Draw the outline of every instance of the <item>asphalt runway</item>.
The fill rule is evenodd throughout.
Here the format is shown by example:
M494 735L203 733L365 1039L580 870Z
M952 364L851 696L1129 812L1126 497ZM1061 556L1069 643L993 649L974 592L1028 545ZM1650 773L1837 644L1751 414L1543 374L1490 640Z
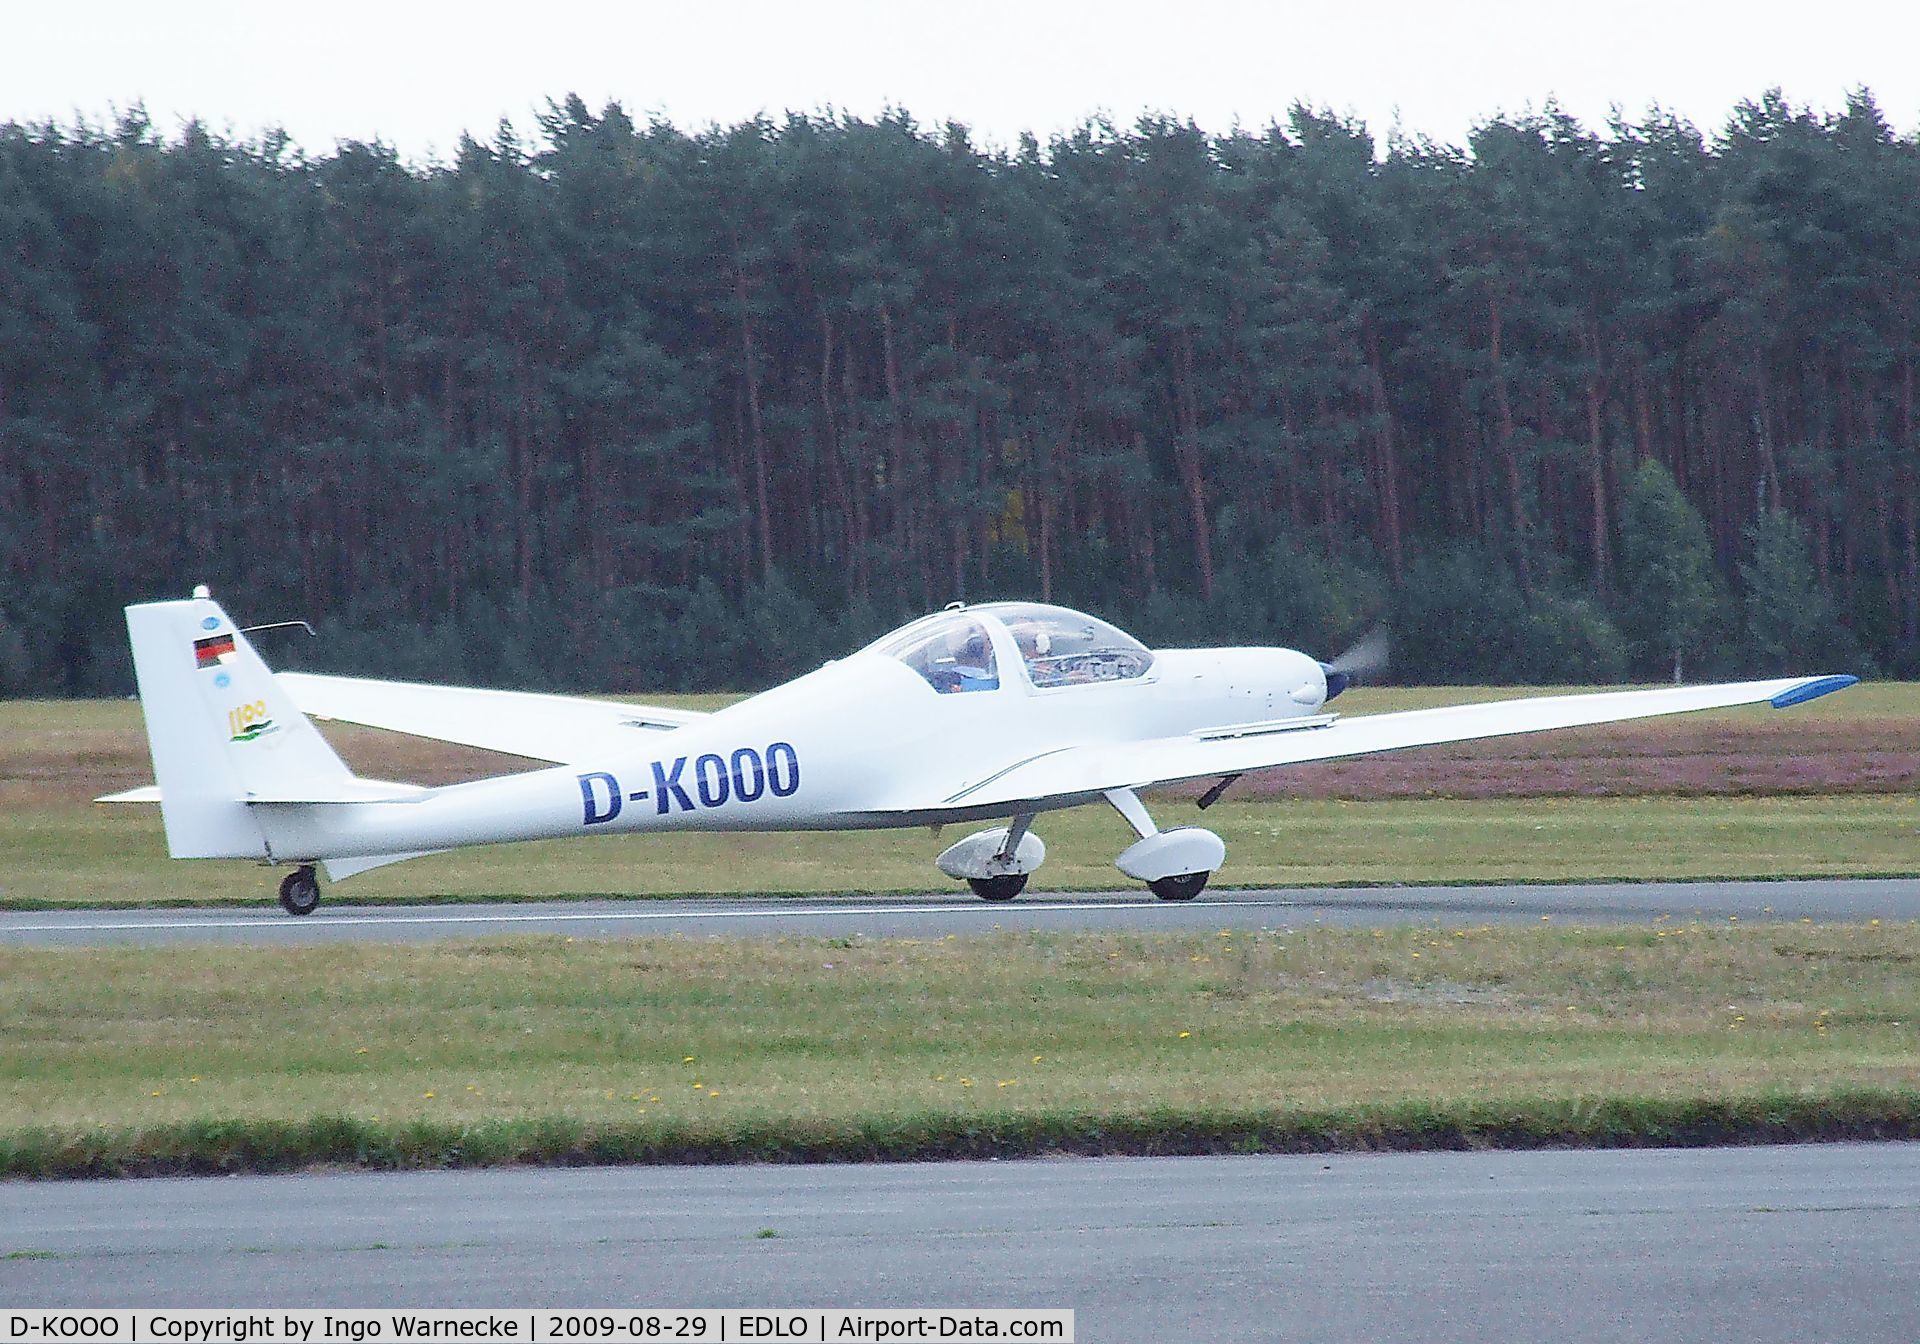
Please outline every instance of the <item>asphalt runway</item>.
M536 933L598 938L643 936L884 937L930 938L1008 930L1193 930L1432 924L1447 926L1553 921L1582 924L1636 924L1657 921L1847 921L1920 919L1920 879L1830 880L1209 891L1191 903L1162 902L1140 892L1031 894L1009 903L986 903L968 896L607 901L388 907L329 905L302 919L288 916L269 900L256 907L116 911L0 912L0 945L231 943L274 945L358 941L405 942Z
M0 1306L1073 1307L1081 1341L1181 1341L1198 1339L1480 1341L1504 1339L1911 1343L1920 1313L1920 1144L1695 1150L1059 1160L876 1166L580 1169L0 1184Z
M1710 1150L1057 1160L916 1165L530 1170L83 1182L0 1182L0 1306L1072 1306L1082 1340L1598 1340L1911 1341L1920 1311L1920 1144ZM1920 919L1920 883L1905 880L1220 892L1183 906L1126 893L1035 896L996 907L964 898L629 902L379 908L336 906L300 921L277 909L0 914L0 944L98 943L400 941L536 932L582 936L938 936L1033 928L1195 929L1422 923Z

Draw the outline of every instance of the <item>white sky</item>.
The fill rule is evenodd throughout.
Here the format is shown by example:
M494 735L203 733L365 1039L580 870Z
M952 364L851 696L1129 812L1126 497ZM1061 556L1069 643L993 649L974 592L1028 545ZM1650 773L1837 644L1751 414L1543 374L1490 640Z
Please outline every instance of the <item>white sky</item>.
M0 12L0 120L109 120L112 110L143 99L157 127L171 136L190 115L242 137L283 125L304 149L324 154L339 140L382 137L415 161L449 157L463 129L487 140L503 115L527 131L545 101L576 90L596 109L611 96L637 116L659 111L683 129L830 106L869 116L894 103L929 125L958 118L990 142L1010 145L1023 128L1046 136L1103 111L1125 124L1144 109L1174 113L1212 130L1263 126L1299 99L1361 116L1381 139L1391 126L1461 144L1474 120L1541 106L1550 95L1596 130L1616 102L1635 116L1657 101L1713 133L1738 101L1779 84L1796 103L1837 110L1851 87L1867 85L1901 133L1920 122L1920 5L1910 0L1863 0L1828 6L1765 0L1559 0L1348 0L1029 1L683 0L669 4L582 0L557 5L271 0L45 0Z

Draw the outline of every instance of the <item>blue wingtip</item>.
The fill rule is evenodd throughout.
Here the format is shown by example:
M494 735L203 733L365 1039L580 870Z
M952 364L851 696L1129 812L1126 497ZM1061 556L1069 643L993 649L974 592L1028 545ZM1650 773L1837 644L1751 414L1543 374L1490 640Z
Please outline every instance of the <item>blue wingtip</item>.
M1836 675L1809 679L1771 698L1770 704L1777 709L1791 707L1849 687L1857 683L1858 677L1850 675Z

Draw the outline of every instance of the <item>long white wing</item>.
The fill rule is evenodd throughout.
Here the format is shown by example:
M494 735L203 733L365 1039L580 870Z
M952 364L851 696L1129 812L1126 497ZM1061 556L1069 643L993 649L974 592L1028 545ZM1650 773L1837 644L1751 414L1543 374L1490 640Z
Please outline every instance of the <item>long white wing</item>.
M1784 708L1855 683L1856 677L1833 676L1637 691L1539 697L1332 720L1308 727L1258 726L1237 736L1187 735L1108 745L1072 747L1030 758L928 807L977 807L1096 795L1113 788L1139 788L1280 766L1431 745L1758 703Z
M670 730L706 717L700 712L542 694L282 672L275 677L302 711L313 718L338 720L560 764L603 758L620 740Z

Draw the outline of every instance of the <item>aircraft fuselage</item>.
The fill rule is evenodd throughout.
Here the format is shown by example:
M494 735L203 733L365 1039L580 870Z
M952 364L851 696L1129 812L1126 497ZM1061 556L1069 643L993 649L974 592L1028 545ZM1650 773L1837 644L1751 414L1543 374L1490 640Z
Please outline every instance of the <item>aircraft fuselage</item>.
M895 659L871 651L855 654L680 729L622 741L603 761L533 771L436 789L419 800L357 805L255 805L275 857L389 853L503 841L656 831L759 831L849 829L965 821L1006 815L1006 807L968 808L966 792L1007 768L1006 742L1021 743L1021 762L1067 747L1112 744L1320 714L1326 689L1321 665L1305 654L1283 649L1162 650L1145 674L1132 679L1037 687L1005 656L997 689L942 693ZM1035 811L1083 803L1074 798L1045 800ZM903 814L902 797L924 801Z

